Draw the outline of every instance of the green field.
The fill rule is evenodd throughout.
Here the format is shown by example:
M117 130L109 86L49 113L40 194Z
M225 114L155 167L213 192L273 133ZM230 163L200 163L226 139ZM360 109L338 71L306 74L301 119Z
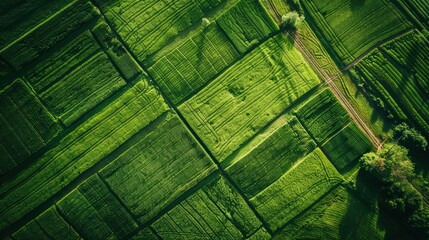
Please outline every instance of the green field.
M358 65L357 69L362 73L362 81L369 86L372 91L384 102L385 107L395 118L399 120L412 122L427 135L429 135L429 103L426 98L429 94L429 81L428 83L429 70L427 67L427 52L429 52L429 41L422 36L417 30L385 44L374 51Z
M247 139L255 133L318 83L318 79L308 66L303 60L301 56L292 46L291 40L281 35L277 35L256 48L242 59L228 69L205 88L183 104L179 106L179 110L219 161L221 162Z
M335 52L342 63L346 65L349 64L360 55L384 39L388 38L405 30L411 28L411 24L406 19L388 0L375 0L359 1L349 0L345 1L341 0L328 1L310 0L304 0L303 3L323 35L326 40Z
M140 239L157 240L194 239L257 240L280 239L426 239L427 221L426 182L409 174L413 165L406 161L393 166L388 158L400 155L390 155L361 164L360 157L369 151L387 153L382 143L398 145L403 143L393 137L392 126L404 122L422 132L424 136L429 136L428 4L422 0L348 0L344 1L288 0L97 0L47 1L2 0L0 8L0 239L10 240L45 239ZM386 171L392 170L398 182L381 183ZM419 163L416 167L418 176L425 176L429 170ZM413 161L427 152L416 154L410 150ZM386 201L388 194L398 194L398 198ZM389 184L400 187L394 193ZM370 174L383 174L380 180ZM377 168L369 174L368 166Z

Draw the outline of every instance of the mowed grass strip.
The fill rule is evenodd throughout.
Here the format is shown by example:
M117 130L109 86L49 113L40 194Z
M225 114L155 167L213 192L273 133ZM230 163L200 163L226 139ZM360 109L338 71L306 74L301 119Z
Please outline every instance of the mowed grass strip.
M131 50L137 57L139 61L143 61L147 56L152 54L167 44L169 41L194 23L198 21L225 0L201 0L197 1L179 0L170 1L166 0L135 1L131 0L113 1L95 0L100 6L106 17Z
M251 198L270 185L280 177L299 160L314 150L316 144L314 142L294 116L288 122L281 126L258 145L254 147L245 155L230 166L226 168L227 172L248 197Z
M379 42L400 32L412 27L411 23L397 10L393 4L386 0L365 0L367 1L341 0L324 1L316 0L304 0L303 3L323 35L329 43L340 59L345 65L349 64L356 58Z
M342 129L338 132L330 139L325 142L321 147L331 161L340 173L348 166L356 164L359 157L363 154L371 150L372 144L369 140L353 122L350 122L346 127Z
M316 240L323 239L359 239L363 240L368 239L385 239L387 231L384 227L380 225L380 218L378 210L373 209L340 186L307 211L302 215L288 223L274 239L288 239L307 240L312 239Z
M320 81L305 62L300 54L294 47L291 39L285 38L282 34L278 34L268 40L237 62L190 99L179 106L179 110L198 135L208 147L216 158L221 162L248 139L289 106L297 99L314 87Z
M0 56L17 71L24 70L27 64L35 59L52 47L58 42L66 37L86 23L98 16L99 16L99 12L95 6L91 3L83 0L78 0L71 3L61 10L50 17L44 22L22 36L11 44L1 50L0 51Z
M259 0L242 0L237 3L215 20L232 41L239 52L242 53L265 38L270 34L280 29L263 6Z
M219 178L208 184L187 198L152 224L153 228L162 239L175 239L179 236L183 239L244 239L248 237L256 231L261 226L261 222L259 221L246 203L224 178Z
M29 88L23 80L17 79L9 86L0 92L0 137L1 141L0 146L0 174L3 174L26 161L29 157L45 145L62 131L61 127L58 123Z
M426 98L429 94L429 70L427 66L428 59L427 54L429 51L429 42L419 31L414 31L407 34L385 44L381 48L374 51L366 58L358 64L358 68L363 75L364 81L384 103L386 108L395 117L399 120L406 121L411 121L428 136L429 134L429 103Z
M350 117L348 115L346 111L331 92L329 89L326 89L312 98L296 111L296 115L305 128L309 130L314 139L319 143L323 141L328 137L332 135L343 127L350 121Z
M193 137L187 130L177 116L169 114L165 120L157 126L148 134L123 153L102 170L101 174L106 180L111 188L129 209L143 224L157 214L166 206L211 173L216 170L216 166L205 153Z
M250 200L255 207L256 211L261 215L272 231L276 230L285 224L304 210L320 198L331 189L336 186L342 181L342 177L335 168L329 161L319 148L312 152L289 169L285 174L272 184Z
M55 239L74 240L78 240L82 237L74 230L72 226L63 219L55 207L51 207L22 227L12 235L12 238L16 240L39 239Z
M194 35L175 49L155 62L148 70L148 71L171 101L176 104L193 93L204 84L209 81L217 74L231 64L239 55L233 45L216 23L212 23Z
M2 230L10 224L16 221L51 197L88 169L112 152L129 138L145 127L169 108L157 91L143 79L139 81L110 104L66 136L54 147L43 155L40 159L29 166L14 178L2 183L0 187L0 219L1 217L0 228Z
M80 234L83 238L90 239L123 239L139 227L127 211L109 190L96 173L89 178L57 203L58 209Z

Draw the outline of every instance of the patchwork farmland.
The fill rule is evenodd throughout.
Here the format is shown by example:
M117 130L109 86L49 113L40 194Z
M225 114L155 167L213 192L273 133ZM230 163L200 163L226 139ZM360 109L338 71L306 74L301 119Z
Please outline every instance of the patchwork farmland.
M426 239L429 235L429 190L429 167L420 160L428 152L410 147L411 169L396 174L414 194L388 202L387 183L374 176L363 160L368 152L386 153L380 172L388 168L389 151L406 140L405 132L398 140L395 125L404 122L411 128L407 134L421 133L419 140L429 138L429 62L428 5L425 1L387 0L346 1L284 0L121 0L23 1L3 0L0 7L0 239L308 239ZM405 224L396 209L401 200L408 212L414 211ZM418 202L411 211L406 205L409 197ZM382 142L392 143L394 147L383 147Z

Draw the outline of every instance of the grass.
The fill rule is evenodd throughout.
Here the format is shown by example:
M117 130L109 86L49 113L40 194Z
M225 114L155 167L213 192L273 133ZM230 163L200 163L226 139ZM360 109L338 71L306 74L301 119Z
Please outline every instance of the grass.
M88 169L112 152L129 138L146 126L160 115L167 110L166 104L156 90L144 81L140 81L117 98L108 107L103 109L83 124L78 127L61 140L58 144L45 153L41 157L23 170L15 177L4 182L0 187L0 218L4 221L0 222L1 231L8 225L33 210L67 185Z
M153 130L115 159L100 172L102 176L112 189L136 217L144 224L175 199L211 173L216 170L216 166L199 146L195 140L180 121L176 115L169 115L160 125L156 126Z
M234 6L227 11L215 20L228 36L234 44L237 50L241 53L243 53L254 45L255 45L272 32L279 30L277 25L261 4L260 0L251 0L247 1L240 1Z
M340 173L346 170L346 168L356 164L359 157L368 152L372 149L372 144L369 140L354 123L349 123L346 127L337 132L332 138L327 140L321 147L322 149Z
M13 239L17 240L26 239L62 239L67 240L80 239L79 235L73 228L73 227L62 218L55 207L51 207L25 225L17 231L12 235Z
M292 41L280 34L268 40L252 51L211 82L210 84L187 101L179 106L179 110L220 163L248 139L289 106L297 99L314 87L318 83L318 79L292 45Z
M53 46L58 42L64 39L83 25L98 16L99 14L98 10L89 2L75 1L52 16L26 33L6 47L0 50L0 56L17 71L25 69L27 64L34 60Z
M271 184L284 174L287 170L303 157L315 149L316 145L306 131L301 125L296 118L292 118L288 122L281 126L274 132L269 135L263 142L253 148L245 155L237 160L230 166L226 168L227 172L248 197L253 197Z
M318 148L298 162L287 171L276 181L250 200L252 204L268 225L271 230L275 231L287 223L301 212L310 206L330 190L342 181L342 177L336 170L319 148Z
M386 0L375 0L359 1L349 0L345 1L339 0L324 2L326 1L305 0L303 3L318 27L343 64L349 64L360 55L381 41L402 31L411 27L411 25L405 18L391 3Z
M18 79L9 86L0 92L0 122L2 127L0 129L0 136L2 140L0 146L0 175L4 174L10 170L27 161L27 159L41 148L45 146L52 139L59 134L62 130L56 119L52 116L22 79Z
M225 239L243 239L248 237L262 225L241 197L223 178L218 178L193 194L165 214L152 225L153 228L162 239L176 239L180 236L181 239L210 239L214 238Z
M385 239L385 230L380 225L378 212L370 208L363 202L358 199L352 194L342 187L338 187L331 193L325 197L310 209L286 225L274 239L319 239L381 239Z
M427 58L425 54L429 51L429 43L417 30L407 34L385 44L379 49L374 51L358 65L358 69L362 74L362 79L370 91L371 91L383 101L387 110L395 117L397 121L407 121L412 122L427 135L429 135L429 105L425 98L429 93L429 85L426 80L429 73L426 62Z
M296 115L305 128L309 131L314 139L319 143L323 142L327 138L332 135L346 125L350 120L350 118L346 111L331 92L329 89L326 89L320 93L312 98L303 106L296 111Z
M122 239L132 232L137 230L138 226L127 211L115 197L99 177L95 174L89 178L57 203L58 208L68 222L79 232L81 236L87 239L104 239L113 238Z
M96 2L103 12L106 18L111 22L112 26L128 46L131 51L136 55L137 59L141 62L149 55L154 53L165 45L180 33L198 21L221 3L224 1L220 0L207 0L193 1L181 0L173 2L165 1L136 2L132 0L120 1L122 2L97 0ZM128 19L125 23L123 19Z
M166 95L172 100L173 104L178 104L185 98L191 96L198 89L233 62L239 55L232 43L216 23L212 23L194 35L175 49L162 57L151 66L148 71L161 88Z

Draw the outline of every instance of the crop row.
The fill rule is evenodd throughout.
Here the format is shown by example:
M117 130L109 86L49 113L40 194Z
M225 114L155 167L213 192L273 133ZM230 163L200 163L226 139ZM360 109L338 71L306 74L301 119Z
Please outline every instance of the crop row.
M179 106L179 110L218 160L222 161L238 147L279 114L318 83L318 79L305 62L300 54L293 46L292 40L285 38L282 34L278 34L257 47L216 78L207 86L187 101Z
M360 3L350 0L346 1L338 0L326 2L325 1L305 0L303 3L326 39L337 54L344 64L349 64L356 58L377 43L412 26L391 3L385 0L371 0Z
M159 1L139 1L127 0L119 2L117 1L107 1L97 0L98 6L99 4L106 17L111 22L113 27L118 33L137 57L139 61L143 61L147 56L152 54L168 43L168 41L193 24L198 21L213 9L223 2L222 0L203 0L195 1L181 0L169 1L165 0Z
M129 138L146 126L160 115L167 110L167 106L159 94L143 80L134 85L110 104L108 108L103 109L65 137L53 148L41 156L39 160L33 163L19 173L15 178L5 181L0 187L0 219L1 217L0 230L4 228L35 208L58 192L81 174L112 152Z
M2 139L0 146L0 174L3 174L22 163L30 156L44 146L62 130L60 126L25 83L20 78L0 93L0 122L2 127L0 129L0 139Z
M420 23L427 29L429 28L429 2L426 0L397 0L397 1L404 9L407 13L408 14L414 18Z
M429 106L426 100L429 93L429 88L426 80L429 75L426 62L427 58L426 54L429 50L429 42L417 32L412 32L382 46L380 50L376 50L359 64L358 69L363 73L365 82L373 88L398 120L413 120L427 135L429 132Z

